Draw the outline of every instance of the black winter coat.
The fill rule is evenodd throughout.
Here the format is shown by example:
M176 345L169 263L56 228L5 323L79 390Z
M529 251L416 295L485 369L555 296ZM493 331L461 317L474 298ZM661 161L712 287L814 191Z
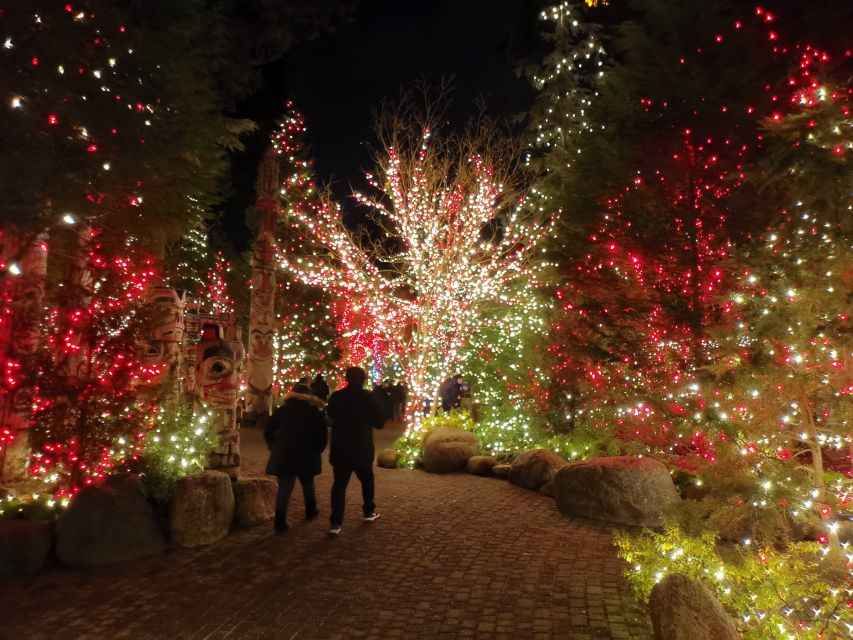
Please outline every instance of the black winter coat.
M348 466L353 468L372 465L374 455L373 430L384 427L384 419L376 400L364 389L349 386L332 394L327 405L327 413L331 422L331 436L330 463L334 466Z
M321 454L326 446L328 436L323 411L324 403L313 395L289 393L285 397L285 401L271 416L265 428L264 435L271 454L266 469L267 474L281 476L317 475L321 473Z

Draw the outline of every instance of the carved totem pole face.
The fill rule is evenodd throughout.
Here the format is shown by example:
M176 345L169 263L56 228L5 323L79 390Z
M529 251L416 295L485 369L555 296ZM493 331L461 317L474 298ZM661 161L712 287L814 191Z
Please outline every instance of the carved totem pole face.
M230 409L235 406L239 389L239 376L240 368L245 358L245 352L240 339L230 340L224 338L222 325L205 324L201 333L201 339L197 347L197 369L196 392L202 399L213 405Z
M170 378L170 372L175 372L179 361L180 351L185 329L183 316L185 297L171 287L150 287L146 294L146 302L152 307L151 322L148 332L148 339L143 347L143 363L151 372L159 368L159 373L150 373L145 382L145 386L158 387Z
M152 338L157 341L179 343L183 340L185 328L183 314L185 299L184 295L179 295L175 289L164 287L151 287L145 297L149 303L156 306L157 310L153 323Z

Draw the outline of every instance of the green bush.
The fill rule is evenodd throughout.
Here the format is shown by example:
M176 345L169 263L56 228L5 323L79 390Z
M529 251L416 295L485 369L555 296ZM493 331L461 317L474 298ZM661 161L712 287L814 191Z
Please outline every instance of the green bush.
M204 470L209 454L215 446L215 439L207 425L212 418L212 414L204 413L196 414L191 406L183 406L172 409L161 408L156 418L154 427L145 435L145 440L139 460L133 464L131 470L139 473L149 496L156 502L162 504L168 501L176 483L181 477Z
M849 607L851 578L843 557L816 542L801 542L790 545L782 553L753 543L741 545L720 545L714 532L706 531L698 535L688 535L678 527L670 525L661 533L646 530L639 536L624 532L615 532L614 539L620 556L632 566L626 576L639 599L647 601L654 584L667 574L682 573L705 583L737 622L746 640L760 640L790 638L814 640L832 638L848 638L853 627L853 608Z
M11 519L22 519L49 522L57 518L61 512L60 507L68 506L68 498L58 501L49 495L36 496L31 499L23 499L15 497L11 497L4 500L0 499L0 520Z
M582 460L602 454L602 443L591 435L583 433L569 434L549 434L537 428L527 426L527 422L521 417L511 415L496 415L486 421L474 422L468 413L461 410L457 410L447 413L440 413L424 420L419 431L409 430L396 441L393 447L400 455L399 466L406 468L415 468L421 461L424 434L440 426L465 430L474 433L480 438L484 452L510 459L525 451L541 448L553 451L565 459L571 461Z

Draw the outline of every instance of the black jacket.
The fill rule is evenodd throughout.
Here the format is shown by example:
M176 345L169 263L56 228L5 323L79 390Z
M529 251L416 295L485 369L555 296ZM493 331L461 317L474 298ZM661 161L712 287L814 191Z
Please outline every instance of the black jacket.
M266 470L267 474L281 476L317 475L321 473L321 454L327 443L327 430L323 413L324 403L313 395L289 393L285 397L285 401L271 416L265 428L264 435L270 452L270 456Z
M349 386L336 392L330 397L327 407L327 413L331 422L331 438L330 461L333 466L349 466L353 468L372 465L374 455L373 430L384 427L384 419L377 403L370 393L363 389Z

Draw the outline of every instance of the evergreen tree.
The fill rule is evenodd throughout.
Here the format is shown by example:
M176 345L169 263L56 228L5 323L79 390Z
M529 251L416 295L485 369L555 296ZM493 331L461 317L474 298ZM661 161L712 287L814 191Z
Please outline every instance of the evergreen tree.
M766 47L766 23L732 2L666 4L657 0L638 0L606 41L612 62L596 81L586 123L594 134L578 137L576 158L569 168L545 159L550 172L542 185L547 195L563 205L568 222L561 253L567 272L561 296L564 315L555 323L552 352L554 376L565 388L559 399L569 404L569 425L582 422L616 429L616 433L677 452L697 451L690 419L702 405L699 369L710 360L712 348L707 331L720 319L714 297L724 282L719 263L732 247L760 225L742 212L766 213L764 208L742 207L743 202L755 203L753 187L743 179L744 166L762 150L759 114L770 114L774 106L767 89L785 80L785 64ZM563 81L572 92L577 81ZM744 70L743 60L755 61ZM607 12L591 14L607 18Z
M11 6L3 12L4 41L0 85L10 101L0 131L4 146L0 168L5 177L0 192L8 222L38 232L55 227L65 215L84 221L92 227L126 232L161 252L166 243L181 238L187 228L187 209L196 202L205 208L215 199L224 146L238 145L228 121L217 112L207 61L194 50L205 39L207 23L198 3L119 3L94 0L76 5L41 2Z
M278 328L275 336L277 360L276 382L280 391L285 392L298 379L317 372L328 372L337 365L338 335L336 318L330 297L319 288L305 285L286 271L281 270L277 284L276 309ZM309 238L299 227L296 211L305 209L318 202L319 197L306 140L307 129L303 115L289 102L286 111L271 139L279 159L279 167L282 178L280 203L281 219L276 226L278 247L282 257L293 260L310 255Z
M765 481L788 486L785 491L794 511L807 511L816 502L827 519L849 489L849 479L828 472L853 473L849 457L852 417L850 396L853 391L853 335L849 320L853 298L853 254L850 193L853 186L850 96L850 74L853 64L849 51L801 47L797 66L788 79L791 90L788 112L777 112L766 120L767 155L752 175L780 196L782 222L772 227L753 245L746 246L734 256L731 271L738 276L736 289L724 302L729 321L717 336L720 348L716 373L721 390L718 411L728 437L740 448L750 469ZM810 469L808 481L792 473L792 469ZM783 186L776 184L783 174Z

